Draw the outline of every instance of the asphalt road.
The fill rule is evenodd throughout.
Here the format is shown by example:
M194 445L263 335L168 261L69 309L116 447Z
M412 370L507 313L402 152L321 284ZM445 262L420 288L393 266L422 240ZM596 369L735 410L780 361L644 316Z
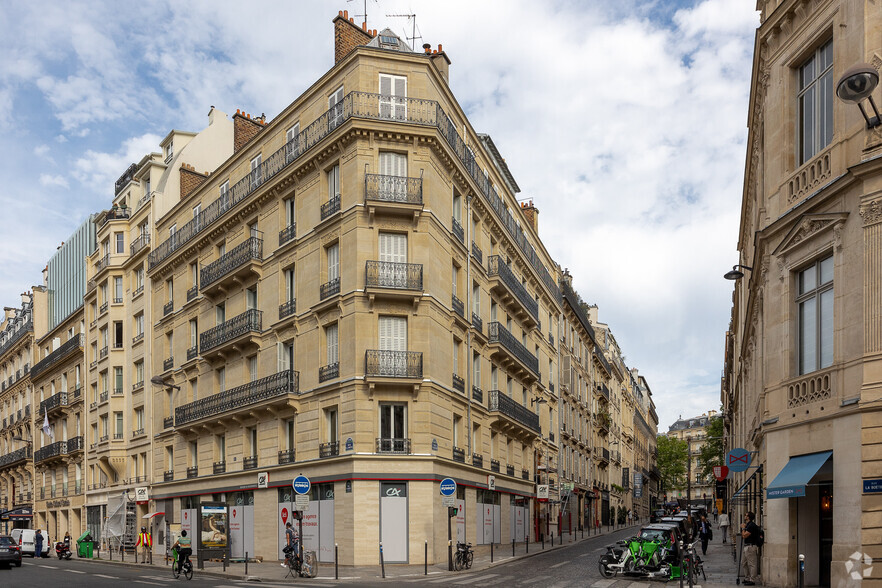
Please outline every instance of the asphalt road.
M22 568L0 569L0 586L61 586L68 588L129 587L160 586L230 588L256 587L269 588L292 586L343 586L384 587L417 584L473 587L499 586L506 588L517 586L539 586L546 588L586 587L598 582L605 588L616 588L610 580L603 580L598 571L597 562L606 545L633 534L633 529L594 538L553 550L539 551L539 545L531 544L531 556L506 562L481 571L443 572L383 579L368 575L357 578L357 570L347 571L348 578L336 581L331 578L302 579L281 581L248 582L212 576L195 571L192 581L172 578L170 568L152 567L141 568L81 560L60 561L54 558L37 560L25 557Z

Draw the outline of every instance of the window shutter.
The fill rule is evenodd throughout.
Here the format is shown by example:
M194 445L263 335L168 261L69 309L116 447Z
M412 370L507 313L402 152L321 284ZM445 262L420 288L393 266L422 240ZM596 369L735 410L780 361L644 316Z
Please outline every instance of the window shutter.
M393 90L392 77L388 75L381 74L379 79L380 83L379 91L381 95L391 95Z
M327 251L328 261L328 280L330 281L339 278L339 243L335 243L329 247Z
M328 327L326 331L327 345L327 360L329 365L338 362L338 326L335 324Z
M407 234L385 233L379 233L379 257L382 262L407 263Z
M399 76L395 76L393 80L393 85L392 94L397 97L402 97L402 98L406 96L406 78Z

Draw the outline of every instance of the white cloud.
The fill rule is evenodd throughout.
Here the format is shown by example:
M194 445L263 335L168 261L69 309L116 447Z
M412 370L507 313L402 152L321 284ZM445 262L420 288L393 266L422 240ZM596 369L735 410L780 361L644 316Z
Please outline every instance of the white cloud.
M55 186L56 187L62 187L66 189L69 187L68 181L64 176L58 175L41 174L39 178L39 182L42 186L49 187Z
M94 193L106 195L102 206L108 206L113 197L113 187L115 182L131 163L138 162L147 154L157 150L162 137L150 133L125 140L119 149L112 153L95 151L90 150L74 161L72 172L73 177Z

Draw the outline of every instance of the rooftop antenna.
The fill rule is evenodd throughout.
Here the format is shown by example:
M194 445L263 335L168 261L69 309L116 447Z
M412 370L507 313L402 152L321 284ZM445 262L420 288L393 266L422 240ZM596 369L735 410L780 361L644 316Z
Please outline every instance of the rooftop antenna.
M405 36L407 40L414 41L417 39L422 39L422 36L416 36L416 14L386 14L386 17L401 18L407 18L413 21L412 34L413 36L409 37ZM414 43L413 47L417 46Z
M364 17L365 28L366 27L367 28L368 15L367 12L367 0L363 0L363 6L364 14L354 14L353 16L357 18L358 17ZM354 1L352 0L347 0L347 3ZM375 3L379 0L373 0Z

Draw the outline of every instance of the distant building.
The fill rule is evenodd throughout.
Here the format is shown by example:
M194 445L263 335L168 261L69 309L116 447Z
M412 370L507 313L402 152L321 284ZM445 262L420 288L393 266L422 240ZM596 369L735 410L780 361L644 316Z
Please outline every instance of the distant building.
M666 436L680 440L689 441L689 457L691 464L691 497L692 501L703 500L710 501L714 500L715 481L712 475L701 476L701 469L700 452L706 441L706 428L712 418L720 418L718 412L713 409L701 415L685 419L680 418L670 426ZM687 487L675 489L665 489L669 500L687 497Z

